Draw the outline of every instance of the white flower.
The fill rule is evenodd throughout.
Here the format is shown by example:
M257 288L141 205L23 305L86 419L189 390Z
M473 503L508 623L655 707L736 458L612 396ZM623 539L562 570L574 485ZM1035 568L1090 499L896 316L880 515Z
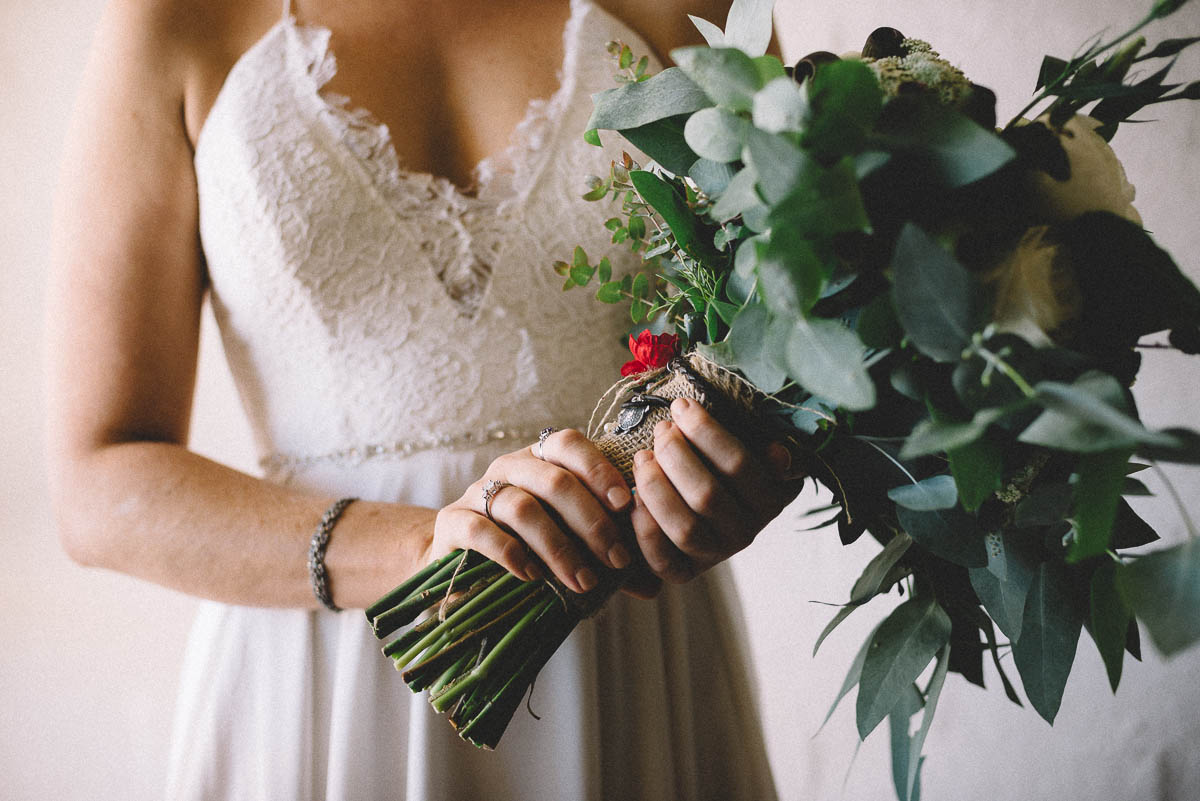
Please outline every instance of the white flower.
M1056 133L1070 163L1070 178L1066 181L1059 181L1041 171L1034 172L1031 179L1032 207L1038 217L1049 222L1064 222L1090 211L1109 211L1141 226L1143 220L1132 204L1136 193L1116 155L1106 140L1095 131L1103 123L1088 116L1075 115ZM1044 115L1038 121L1050 126Z

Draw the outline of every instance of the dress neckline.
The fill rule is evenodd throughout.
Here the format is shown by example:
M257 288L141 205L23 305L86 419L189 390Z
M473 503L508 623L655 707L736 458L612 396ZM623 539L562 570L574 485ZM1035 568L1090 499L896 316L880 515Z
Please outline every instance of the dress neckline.
M291 35L298 35L315 42L316 53L307 73L311 83L302 90L318 110L336 119L346 145L373 175L373 180L395 185L404 184L449 201L460 210L480 206L494 206L521 193L515 182L522 170L529 172L521 183L531 186L544 163L538 152L544 136L556 129L575 87L581 23L590 9L612 16L589 0L572 0L563 33L562 56L558 71L558 88L550 95L530 98L520 121L509 134L507 146L481 159L472 169L472 187L464 188L445 176L406 167L400 161L388 128L368 108L351 104L351 99L325 90L325 85L337 73L336 57L329 45L331 30L319 24L299 23L289 10L233 63L196 137L195 157L202 151L214 118L223 112L231 86L260 51ZM279 60L283 69L295 69L288 59ZM507 178L509 186L500 188L501 178Z

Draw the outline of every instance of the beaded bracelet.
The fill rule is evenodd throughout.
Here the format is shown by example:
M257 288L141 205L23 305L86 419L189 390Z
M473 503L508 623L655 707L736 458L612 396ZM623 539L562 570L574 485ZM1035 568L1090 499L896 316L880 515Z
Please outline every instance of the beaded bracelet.
M334 502L325 512L312 536L309 547L307 564L314 594L318 601L331 611L340 612L341 608L335 605L329 592L327 571L324 562L324 556L332 529L347 506L358 499L351 497L345 497Z

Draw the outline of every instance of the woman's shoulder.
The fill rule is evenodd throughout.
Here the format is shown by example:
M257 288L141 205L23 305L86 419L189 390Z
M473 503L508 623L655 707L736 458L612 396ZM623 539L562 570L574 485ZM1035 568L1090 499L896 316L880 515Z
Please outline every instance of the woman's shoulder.
M102 18L99 45L112 56L118 54L127 69L135 70L159 84L163 92L179 96L189 137L194 139L229 70L243 52L251 47L283 14L278 0L111 0Z
M732 0L658 0L652 4L642 0L593 0L600 6L625 22L642 36L664 63L668 63L670 50L683 46L704 44L704 40L688 17L692 15L711 21L723 28Z

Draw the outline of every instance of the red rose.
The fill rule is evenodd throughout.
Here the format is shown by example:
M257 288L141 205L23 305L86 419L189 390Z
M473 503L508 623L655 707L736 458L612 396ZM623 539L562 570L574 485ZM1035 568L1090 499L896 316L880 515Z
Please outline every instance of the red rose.
M679 339L677 335L669 334L656 335L647 330L643 330L636 340L630 335L629 346L634 359L624 364L621 369L621 376L628 376L654 369L664 367L679 353Z

